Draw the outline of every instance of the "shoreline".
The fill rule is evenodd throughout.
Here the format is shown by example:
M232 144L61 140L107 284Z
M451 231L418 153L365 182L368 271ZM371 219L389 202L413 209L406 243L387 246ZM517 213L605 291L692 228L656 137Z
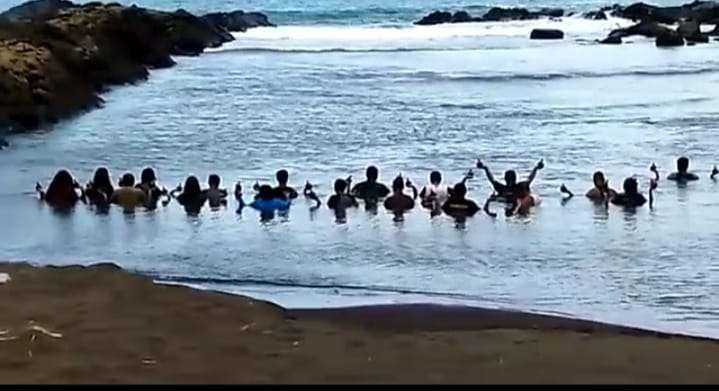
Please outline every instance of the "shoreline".
M242 296L155 283L148 277L133 275L110 263L90 266L34 267L24 263L0 263L0 273L9 273L11 280L0 285L0 363L0 375L6 383L81 383L102 382L161 383L165 382L218 383L389 383L402 382L425 383L532 383L644 382L695 383L719 381L719 373L711 367L719 352L719 340L670 334L566 318L509 311L442 305L385 305L327 309L286 309L271 303Z

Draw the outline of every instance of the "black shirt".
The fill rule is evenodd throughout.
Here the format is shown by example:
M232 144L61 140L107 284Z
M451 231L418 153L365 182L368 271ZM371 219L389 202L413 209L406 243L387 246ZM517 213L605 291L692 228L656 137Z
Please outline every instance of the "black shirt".
M409 196L402 194L394 195L384 200L384 207L389 210L397 212L405 211L414 208L415 203L413 199Z
M390 193L390 189L383 184L377 182L371 183L366 181L356 184L353 189L351 193L358 198L365 200L375 201L382 198L386 197Z
M273 193L274 193L276 197L281 198L287 200L291 200L295 199L299 196L298 195L297 191L293 188L288 186L278 186L273 189Z
M645 204L647 200L643 195L638 193L632 195L628 195L624 193L620 193L611 199L611 202L616 205L630 207L636 207L641 206Z
M470 200L466 199L454 199L450 198L442 207L442 210L447 214L453 216L457 215L468 216L472 216L477 213L480 209L476 203Z

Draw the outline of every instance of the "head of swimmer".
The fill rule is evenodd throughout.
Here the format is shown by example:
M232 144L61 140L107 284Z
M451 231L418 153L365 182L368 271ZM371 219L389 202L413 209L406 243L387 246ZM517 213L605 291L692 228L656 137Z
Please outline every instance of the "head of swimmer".
M593 175L593 182L595 187L599 189L600 189L604 188L606 184L606 180L604 174L600 171L596 171Z
M626 178L623 184L623 189L625 194L628 195L633 195L638 194L638 184L636 179L632 177L628 177L630 178Z
M372 183L373 183L377 182L379 174L378 168L374 166L368 166L366 170L366 174L367 182Z
M442 181L442 176L440 172L438 171L434 171L430 173L430 183L435 186L438 186Z
M100 187L110 187L112 186L108 169L104 167L99 167L95 172L93 178L93 185Z
M462 200L465 198L467 191L466 185L465 184L460 182L453 187L452 193L452 197L457 200Z
M211 189L218 189L220 185L221 181L221 180L219 176L220 175L212 174L208 177L208 184Z
M258 195L260 199L265 200L271 200L273 199L275 195L271 186L267 185L261 185L259 189Z
M48 194L52 191L57 190L64 188L72 188L74 184L74 179L68 170L59 170L53 178L48 188Z
M680 174L685 174L688 172L689 166L689 159L686 157L681 157L679 158L678 158L676 163L677 165L677 172Z
M283 187L288 185L287 184L289 179L289 174L287 170L282 169L276 172L276 179L279 185Z
M155 173L153 169L148 167L148 168L143 169L141 173L141 183L144 184L151 185L155 183L157 179Z
M334 184L334 189L336 194L341 194L345 193L347 186L347 182L343 179L337 179Z
M513 170L507 170L504 175L505 182L507 186L514 186L517 182L517 175L515 171Z
M130 187L134 186L135 182L135 178L133 174L129 173L125 173L121 178L119 181L119 186L122 187Z
M189 176L186 180L185 182L183 194L193 195L197 195L202 193L202 192L198 178L194 176Z

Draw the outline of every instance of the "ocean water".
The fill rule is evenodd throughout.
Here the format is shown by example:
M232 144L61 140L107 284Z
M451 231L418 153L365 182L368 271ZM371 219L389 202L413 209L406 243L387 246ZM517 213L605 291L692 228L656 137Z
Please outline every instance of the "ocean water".
M183 7L193 11L241 8L266 11L280 27L251 30L232 43L197 58L177 58L177 67L153 72L147 82L116 88L104 95L106 107L70 119L46 131L9 137L13 147L0 153L0 259L49 264L112 262L163 281L258 296L292 307L319 307L374 303L419 302L454 303L553 313L685 333L719 336L719 254L719 184L707 178L712 166L718 163L719 46L715 43L668 50L657 49L651 40L634 38L622 46L602 46L592 43L627 20L590 21L575 17L537 21L412 27L411 22L434 8L480 10L492 5L526 5L512 0L486 3L438 0L353 1L189 1L143 0L141 5L163 8ZM99 214L83 205L69 215L57 215L31 195L36 180L47 181L59 167L67 167L84 183L99 164L109 166L116 180L126 170L137 173L147 165L157 168L161 183L172 188L187 175L220 174L229 189L236 182L272 181L275 170L286 167L298 189L307 180L318 184L318 193L326 200L335 178L351 174L359 181L367 164L379 165L384 183L400 172L423 185L430 170L441 169L448 183L459 179L480 156L498 175L512 167L525 176L540 157L547 161L533 188L544 202L527 218L491 218L481 213L460 226L446 216L431 218L425 210L414 210L399 224L383 211L352 210L346 224L338 224L327 208L312 212L304 198L294 204L288 217L262 224L254 211L234 212L234 202L226 209L189 218L176 203L153 212ZM672 170L676 157L686 154L702 180L683 187L661 180L654 210L596 207L582 196L596 168L605 171L616 188L626 176L636 175L646 192L650 164L655 161L664 176ZM564 41L540 42L526 39L534 27L557 27L566 32ZM579 11L596 8L606 3L593 1L533 1L531 7L558 6ZM481 204L492 190L481 174L469 182L469 196ZM578 196L564 204L558 189L565 182ZM5 8L17 2L0 1Z

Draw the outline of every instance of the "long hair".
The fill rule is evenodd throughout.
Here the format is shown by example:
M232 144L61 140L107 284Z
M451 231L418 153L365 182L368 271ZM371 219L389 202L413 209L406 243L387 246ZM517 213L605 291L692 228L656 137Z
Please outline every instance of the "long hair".
M104 167L100 167L96 169L93 178L93 185L95 190L105 193L108 197L112 194L114 190L108 169Z
M51 199L55 197L59 196L68 189L72 190L73 188L74 180L71 174L66 170L62 169L57 172L53 178L50 184L46 193L46 198Z

